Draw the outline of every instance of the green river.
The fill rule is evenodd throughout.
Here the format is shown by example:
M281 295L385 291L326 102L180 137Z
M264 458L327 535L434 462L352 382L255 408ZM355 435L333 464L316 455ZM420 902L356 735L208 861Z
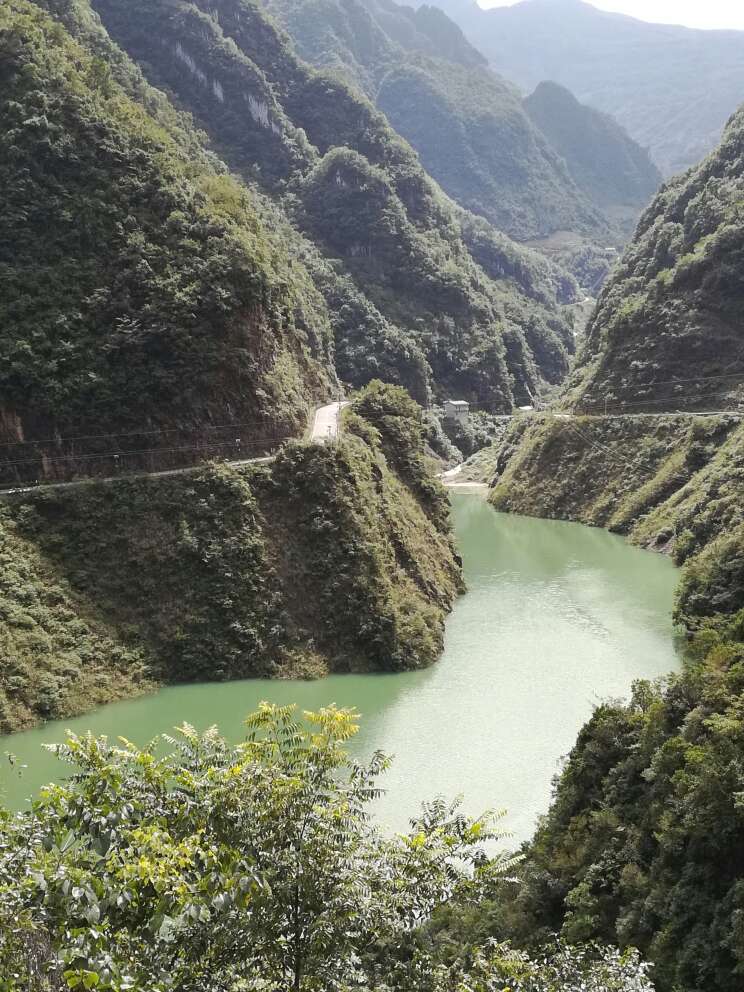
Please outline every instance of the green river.
M518 842L531 834L536 818L548 808L552 779L581 727L599 701L627 696L634 679L658 677L680 666L680 647L670 618L677 573L669 559L628 546L620 537L580 525L497 514L481 496L455 492L452 497L455 527L468 588L448 620L444 655L432 669L399 675L334 676L317 682L252 681L182 686L0 740L0 752L12 752L26 768L20 777L10 774L4 760L0 788L11 807L19 808L40 785L60 775L63 767L41 745L62 739L65 729L126 737L140 744L186 720L200 729L216 723L227 737L239 739L243 717L263 699L313 709L329 703L357 707L363 715L361 732L353 747L361 757L379 748L395 756L377 812L384 826L402 830L420 801L441 794L451 799L462 793L466 811L476 814L487 808L508 810L503 826Z

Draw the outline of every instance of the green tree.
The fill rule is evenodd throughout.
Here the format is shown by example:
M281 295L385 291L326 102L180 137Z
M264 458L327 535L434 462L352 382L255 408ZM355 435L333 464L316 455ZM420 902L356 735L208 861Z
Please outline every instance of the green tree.
M581 981L588 992L653 992L635 955L597 949L578 950L558 945L537 961L496 942L479 949L462 946L445 961L424 926L438 907L454 897L477 903L513 864L506 855L488 856L485 849L496 839L492 818L469 819L441 799L425 805L406 833L389 837L371 822L369 805L378 794L377 778L389 762L380 752L364 765L349 758L346 746L357 729L354 712L330 707L297 719L293 708L265 704L247 719L248 739L231 746L213 729L201 735L185 724L176 738L160 738L142 751L127 741L112 746L105 738L73 737L55 748L60 758L77 766L69 781L43 789L28 813L0 818L0 992L45 992L52 989L97 989L109 992L387 992L563 992Z
M379 753L365 766L351 760L344 747L357 729L351 712L328 708L297 722L292 709L265 705L248 719L248 740L232 747L213 730L201 736L185 725L169 743L172 752L161 757L162 740L142 750L126 742L115 746L102 739L72 737L57 749L60 758L78 766L71 781L43 789L30 814L2 820L2 904L7 914L26 921L26 947L36 933L48 940L50 967L62 961L65 981L71 988L178 990L232 989L240 979L250 988L328 992L363 982L361 954L383 936L394 945L472 874L485 878L501 865L487 858L482 844L493 836L487 819L471 821L440 801L426 807L406 835L387 839L370 821L368 806L378 793L376 779L388 761Z

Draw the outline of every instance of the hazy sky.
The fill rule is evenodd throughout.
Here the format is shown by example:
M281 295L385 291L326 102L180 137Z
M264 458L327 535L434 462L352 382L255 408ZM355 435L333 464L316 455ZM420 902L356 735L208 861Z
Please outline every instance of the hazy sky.
M682 24L692 27L703 28L727 28L744 29L744 0L588 0L595 6L604 10L620 12L648 21ZM510 6L516 0L479 0L482 7Z

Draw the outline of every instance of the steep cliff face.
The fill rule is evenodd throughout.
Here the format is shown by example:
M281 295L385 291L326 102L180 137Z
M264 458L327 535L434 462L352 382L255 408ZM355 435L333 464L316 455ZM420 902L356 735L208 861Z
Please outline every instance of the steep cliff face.
M602 295L587 333L586 346L567 395L569 401L582 410L602 409L606 401L611 408L635 410L696 409L725 409L736 403L744 373L744 280L742 262L744 255L744 216L741 203L744 186L744 110L732 117L720 147L691 172L664 187L642 219L634 239Z
M181 105L190 110L231 165L263 189L313 245L318 266L329 274L319 282L328 298L339 291L348 297L342 278L333 279L333 273L350 275L354 286L368 300L370 330L367 362L360 363L358 328L349 320L336 323L338 344L348 357L354 351L353 383L367 381L389 364L375 342L374 328L378 315L396 330L387 340L407 341L408 358L399 346L405 384L414 387L418 398L455 387L489 407L503 409L548 378L554 381L566 372L568 334L553 332L556 323L568 328L557 299L536 298L523 281L486 274L471 256L461 230L466 218L425 174L412 150L366 100L335 78L322 76L298 59L287 39L262 8L248 0L221 0L171 4L96 0L94 4L110 34L138 61L150 79L173 93ZM520 329L538 321L555 343L554 354L560 359L542 369ZM511 369L505 339L519 337L527 359ZM338 225L329 223L318 209L319 192L331 200ZM554 274L556 268L524 253L524 267ZM446 338L445 352L460 351L448 369L441 370L441 337ZM346 176L335 166L352 153L358 157ZM401 245L412 246L412 255L402 272L399 262ZM429 366L429 375L420 380L421 355ZM354 210L359 210L359 232L354 227ZM553 274L545 283L559 283L561 278ZM399 235L398 252L388 250ZM349 350L344 334L355 339Z
M331 671L391 671L418 668L433 663L441 652L444 619L462 582L451 538L446 497L424 462L422 412L403 392L379 384L354 402L340 443L326 446L289 444L272 464L239 468L215 465L168 477L144 477L20 495L0 507L0 601L2 660L0 667L0 730L7 731L44 719L71 715L100 703L147 690L160 683L251 677L319 676Z
M0 75L5 98L0 109L0 205L5 223L0 255L0 440L3 462L17 464L20 479L65 474L67 462L83 455L96 459L109 449L151 448L158 431L168 431L159 447L198 444L211 425L242 423L247 438L293 434L303 427L314 398L329 394L334 382L331 327L324 303L302 263L292 265L275 234L260 220L258 201L203 150L193 129L135 75L128 81L142 99L132 99L116 79L121 70L91 46L78 43L36 5L15 0L0 11L3 51ZM128 435L137 443L124 443L68 444L68 437L91 439L105 434Z

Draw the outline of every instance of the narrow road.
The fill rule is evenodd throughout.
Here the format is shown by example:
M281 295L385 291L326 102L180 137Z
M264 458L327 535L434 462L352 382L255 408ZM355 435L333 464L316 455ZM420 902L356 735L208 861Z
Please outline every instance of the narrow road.
M697 417L732 416L740 419L744 417L744 411L734 410L669 411L649 412L615 412L611 410L606 413L597 411L591 413L575 412L564 412L545 410L524 411L516 414L502 414L492 415L494 420L506 421L526 417L550 417L561 420L584 419L656 419L664 417L683 417L692 418Z
M348 406L348 401L338 401L316 409L311 436L311 441L318 443L325 443L338 437L340 420L340 414L344 407Z
M35 492L73 488L94 484L109 484L124 480L143 478L160 478L184 474L198 470L203 463L183 468L148 473L144 472L107 477L93 477L69 482L53 483L4 489L0 489L0 497ZM348 406L348 401L339 401L316 408L310 442L323 444L338 437L340 424L340 414L343 408ZM225 463L235 467L254 464L269 464L275 459L276 455L267 455L258 457L229 461Z

